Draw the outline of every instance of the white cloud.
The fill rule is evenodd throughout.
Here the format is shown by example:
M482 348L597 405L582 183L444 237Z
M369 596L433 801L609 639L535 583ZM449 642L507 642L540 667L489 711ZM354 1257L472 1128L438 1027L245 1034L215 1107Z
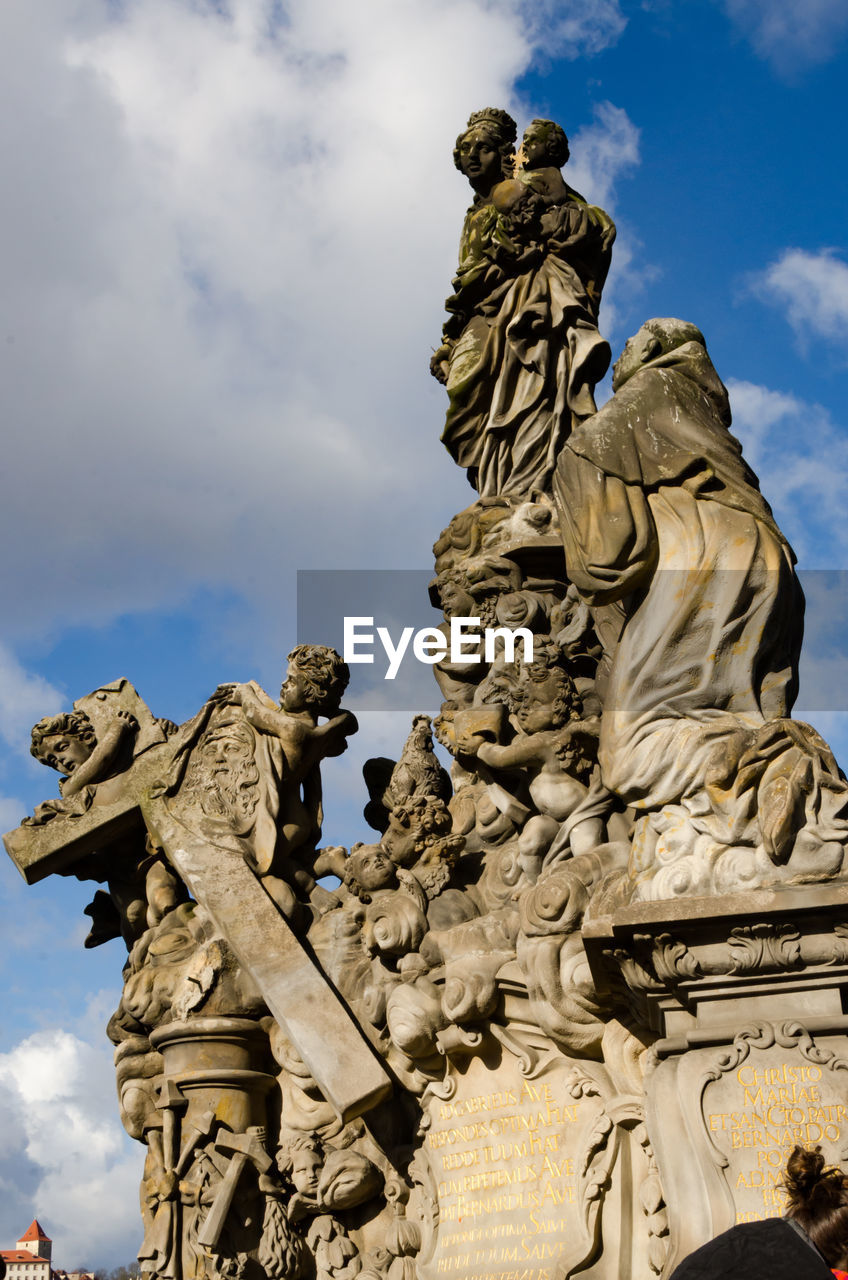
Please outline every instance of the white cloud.
M832 249L824 249L816 253L793 248L784 251L779 258L754 279L753 286L758 295L783 309L787 319L805 347L814 335L818 335L834 343L843 344L848 337L848 264Z
M24 802L12 797L0 795L0 831L7 832L19 824L28 811L27 807Z
M640 158L639 144L640 132L623 109L607 101L599 104L595 109L595 122L578 130L570 144L575 156L567 171L568 181L593 203L612 208L615 196L615 185L619 178L638 163Z
M805 407L795 396L741 380L729 379L727 385L730 392L736 433L743 431L745 440L745 456L750 465L756 470L761 466L770 429L790 416L796 421L804 415Z
M826 409L791 394L741 380L727 381L734 417L733 429L742 442L746 459L759 476L760 484L780 526L798 554L806 602L799 699L793 715L812 723L823 734L843 766L848 752L848 537L844 519L844 497L848 483L848 440L844 429L835 423Z
M0 1056L0 1115L3 1119L4 1142L0 1170L0 1230L6 1240L14 1241L36 1212L54 1242L54 1264L68 1268L84 1264L110 1267L131 1261L141 1233L137 1209L137 1197L143 1159L143 1149L125 1138L115 1121L117 1106L109 1046L95 1048L67 1030L37 1032Z
M746 459L758 474L762 490L771 505L780 526L789 539L804 566L843 568L848 565L848 530L844 517L844 497L848 483L848 435L823 406L803 401L796 396L740 380L727 379L734 419L734 430L743 443Z
M837 50L840 38L848 27L848 11L843 0L805 0L800 4L795 0L723 0L723 6L730 20L749 41L758 56L768 61L780 75L790 77L816 64L829 60Z
M124 7L88 0L69 13L52 0L0 10L0 148L5 174L4 240L16 246L4 292L0 351L8 432L2 517L14 549L0 571L9 635L22 636L57 620L95 622L132 610L172 605L206 584L243 591L265 610L276 602L281 564L426 563L433 532L469 499L465 479L439 447L445 393L427 375L428 350L438 339L468 188L450 164L452 142L471 109L487 103L514 104L513 86L542 38L534 5L516 0L371 0L364 6L333 0L288 5L286 24L274 26L271 0L236 0L228 7L177 0L139 0ZM586 135L589 192L598 199L635 155L635 132L623 112L606 104ZM615 38L623 23L617 3L599 0L594 5L558 4L552 52L593 51ZM409 504L409 476L441 505ZM460 75L448 74L463 50L474 49Z
M27 672L6 646L0 644L0 734L8 745L21 751L28 750L30 727L43 716L56 713L62 709L64 701L60 692L42 677Z
M585 3L563 3L559 0L536 0L532 5L516 6L523 9L524 27L531 39L547 52L572 59L582 55L591 55L599 52L616 41L623 31L626 23L617 0L595 0Z

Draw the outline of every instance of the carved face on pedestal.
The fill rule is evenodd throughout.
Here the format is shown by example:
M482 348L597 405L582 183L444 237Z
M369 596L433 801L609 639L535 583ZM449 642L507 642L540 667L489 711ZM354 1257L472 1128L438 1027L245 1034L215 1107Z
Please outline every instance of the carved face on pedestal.
M438 589L444 613L448 620L454 617L477 616L475 612L476 605L474 600L461 584L450 578L446 578L439 583Z
M319 1179L323 1162L323 1158L317 1147L304 1145L295 1146L291 1151L289 1158L291 1180L297 1191L313 1200L316 1196Z
M392 863L396 866L407 867L414 861L417 855L417 846L422 834L422 825L410 817L401 818L395 811L391 811L387 828L382 840L383 849L388 853Z

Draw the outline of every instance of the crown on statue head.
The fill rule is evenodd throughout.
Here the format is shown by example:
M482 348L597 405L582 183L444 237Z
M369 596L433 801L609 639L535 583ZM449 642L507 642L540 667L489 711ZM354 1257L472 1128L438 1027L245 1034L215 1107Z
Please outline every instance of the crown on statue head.
M471 113L466 128L470 129L479 125L494 125L498 133L504 136L507 141L514 142L517 137L517 126L515 120L504 110L488 107Z

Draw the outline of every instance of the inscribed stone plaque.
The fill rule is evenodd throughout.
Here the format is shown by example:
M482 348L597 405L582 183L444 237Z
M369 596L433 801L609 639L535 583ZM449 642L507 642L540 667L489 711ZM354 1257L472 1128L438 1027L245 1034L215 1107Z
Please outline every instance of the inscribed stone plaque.
M423 1154L428 1163L438 1207L438 1235L419 1272L423 1280L451 1280L473 1274L476 1280L552 1280L562 1263L570 1267L589 1258L594 1248L594 1223L600 1207L597 1193L587 1194L604 1168L604 1182L615 1153L614 1128L605 1115L602 1096L606 1091L603 1068L591 1063L574 1063L558 1055L532 1077L522 1075L516 1059L506 1052L495 1071L477 1057L466 1065L450 1098L431 1098Z
M789 1154L796 1143L809 1148L820 1144L827 1162L839 1163L848 1156L848 1044L842 1035L814 1037L798 1022L759 1022L744 1029L726 1046L695 1048L661 1062L649 1081L648 1123L671 1220L677 1261L733 1224L783 1215L783 1195L780 1186Z
M712 1144L727 1162L725 1176L735 1203L737 1223L782 1215L786 1199L780 1185L789 1153L796 1144L809 1148L820 1145L828 1163L841 1161L848 1137L848 1064L833 1050L846 1046L821 1042L809 1057L795 1044L775 1043L769 1048L752 1047L741 1061L735 1053L727 1059L720 1057L716 1068L718 1077L705 1086L702 1105L704 1121Z

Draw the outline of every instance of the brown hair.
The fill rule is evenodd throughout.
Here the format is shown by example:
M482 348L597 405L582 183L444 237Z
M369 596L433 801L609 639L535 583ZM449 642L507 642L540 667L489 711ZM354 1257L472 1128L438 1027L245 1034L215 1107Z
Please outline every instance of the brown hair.
M830 1267L842 1268L848 1257L848 1178L839 1167L827 1166L819 1145L812 1151L795 1145L789 1157L783 1184L787 1194L786 1216L795 1221L803 1228Z

